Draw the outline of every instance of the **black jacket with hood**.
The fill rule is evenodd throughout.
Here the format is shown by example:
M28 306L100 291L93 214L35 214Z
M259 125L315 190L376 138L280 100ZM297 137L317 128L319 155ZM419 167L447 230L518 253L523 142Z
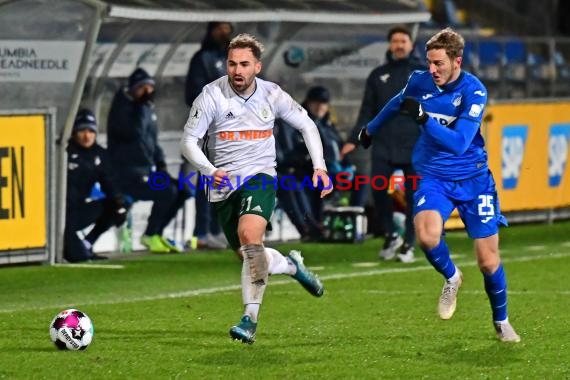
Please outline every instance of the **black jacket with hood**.
M203 40L200 50L195 53L191 60L186 78L185 91L185 98L186 104L190 107L205 85L219 78L227 73L226 67L227 51L227 46L222 46L212 38L212 31L216 23L209 23L206 35Z
M154 104L150 101L137 102L131 97L126 88L121 88L116 94L113 100L109 114L107 131L108 137L107 145L110 158L116 174L117 181L124 182L136 180L148 175L154 170L165 171L166 166L164 153L158 143L158 137L157 117L154 108Z
M357 144L357 136L360 129L373 119L389 100L404 88L411 73L416 70L425 70L425 66L416 58L411 55L407 59L395 60L390 51L386 51L387 62L373 70L367 78L365 92L357 122L348 141ZM389 121L377 131L373 137L372 150L372 160L381 159L397 164L411 164L412 151L420 132L418 126L411 118L398 115Z

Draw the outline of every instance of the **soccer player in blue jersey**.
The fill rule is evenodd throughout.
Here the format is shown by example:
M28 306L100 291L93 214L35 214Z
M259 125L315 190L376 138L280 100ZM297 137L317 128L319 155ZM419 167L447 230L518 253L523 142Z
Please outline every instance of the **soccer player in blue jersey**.
M410 77L405 88L389 102L359 134L359 141L366 149L371 143L371 136L389 119L399 113L412 117L419 125L421 134L414 148L412 162L421 178L414 199L414 223L418 240L429 262L444 276L445 280L438 306L439 317L446 320L452 317L456 308L457 293L462 283L463 274L453 262L443 235L443 225L456 207L470 237L474 240L475 251L491 306L494 326L499 340L506 342L519 342L520 338L509 322L507 311L507 289L505 273L500 260L498 231L500 225L507 225L506 219L501 215L494 180L487 163L487 154L480 130L480 126L487 99L487 90L477 77L461 70L464 38L449 27L435 34L426 44L428 71L415 71Z

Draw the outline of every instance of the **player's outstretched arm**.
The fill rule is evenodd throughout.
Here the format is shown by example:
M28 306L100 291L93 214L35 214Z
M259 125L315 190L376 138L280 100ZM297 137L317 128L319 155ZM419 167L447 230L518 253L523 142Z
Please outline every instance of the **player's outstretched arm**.
M367 124L366 129L368 135L371 136L388 120L392 118L398 114L400 107L402 92L392 98L372 120Z

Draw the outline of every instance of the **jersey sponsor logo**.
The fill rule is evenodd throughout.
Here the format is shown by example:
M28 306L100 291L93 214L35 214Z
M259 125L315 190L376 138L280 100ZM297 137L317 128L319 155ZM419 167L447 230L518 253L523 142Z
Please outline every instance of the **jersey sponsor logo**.
M269 138L273 135L273 130L246 130L244 131L223 131L216 134L218 139L223 140L229 141L252 140L263 140Z
M520 125L516 126L506 126L503 128L502 141L502 183L503 189L513 189L517 187L519 177L524 156L525 145L526 143L528 126L524 125Z
M548 147L548 167L549 187L558 187L562 181L568 158L568 154L570 138L570 124L554 124L550 128Z
M384 74L379 77L382 82L386 83L390 76L390 75L391 74L388 73Z
M483 91L481 90L477 90L473 92L475 93L473 94L481 96L485 96L487 94Z
M225 119L235 119L235 117L231 111L229 112L228 113L227 115L226 113Z
M484 104L472 104L469 112L469 116L475 117L479 117L484 108Z
M254 207L249 211L256 212L262 213L263 212L262 208L258 205Z
M422 96L422 100L426 100L432 98L433 96L433 94L426 94Z
M457 118L456 116L441 114L437 113L427 112L428 115L438 121L438 123L444 126L447 126L454 122Z

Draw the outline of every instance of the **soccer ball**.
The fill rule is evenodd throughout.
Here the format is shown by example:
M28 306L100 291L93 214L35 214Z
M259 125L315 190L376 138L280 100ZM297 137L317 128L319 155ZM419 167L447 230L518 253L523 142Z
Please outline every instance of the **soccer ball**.
M50 325L50 336L52 341L58 349L65 350L84 350L88 347L92 340L94 331L93 325L89 317L84 313L75 309L67 309L56 315Z

